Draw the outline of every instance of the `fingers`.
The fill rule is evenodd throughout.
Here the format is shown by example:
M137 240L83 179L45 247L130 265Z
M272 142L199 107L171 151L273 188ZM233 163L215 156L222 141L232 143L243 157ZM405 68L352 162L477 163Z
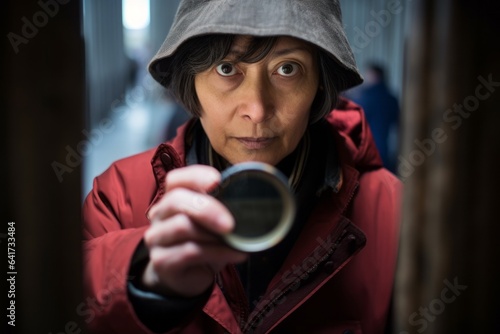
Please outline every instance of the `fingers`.
M217 234L226 234L232 231L234 224L234 220L228 209L220 202L211 196L203 194L184 188L177 188L167 193L160 202L153 207L149 215L151 220L152 224L163 222L167 219L178 214L183 214L207 230Z
M153 206L148 214L152 224L143 237L149 252L150 259L142 278L143 284L150 289L168 295L172 294L186 296L196 295L206 290L213 281L214 275L229 263L236 263L244 261L248 255L232 249L222 241L220 236L231 232L234 227L234 220L228 209L215 198L206 193L215 188L220 181L220 173L212 167L198 165L177 169L168 173L166 180L167 191L160 201Z
M188 242L172 247L165 248L161 247L155 247L150 252L150 260L142 278L144 286L148 289L167 296L176 296L191 297L199 295L208 289L213 282L216 273L223 269L228 263L236 263L244 261L248 257L244 254L230 249L226 246L219 244L212 244L204 245L192 242Z
M193 224L188 216L184 214L176 214L169 219L168 223L162 224L155 223L145 232L144 239L145 243L148 248L152 248L154 246L168 246L182 243L188 241L192 241L206 243L216 242L220 239L213 233L211 233L207 230L195 224Z
M234 225L233 218L227 209L221 203L211 196L206 195L207 192L215 188L220 181L220 173L213 167L201 165L195 165L173 170L167 174L166 182L167 192L159 203L152 207L149 213L149 217L153 223L161 221L179 213L185 214L192 219L208 230L220 234L224 234L228 233L232 230Z
M172 170L168 173L165 181L166 183L166 190L167 192L175 188L181 187L190 189L194 191L205 193L213 189L221 180L221 175L214 167L203 165L193 165L186 167Z
M221 243L202 244L193 242L186 242L184 243L170 247L156 247L150 250L150 259L155 270L161 275L162 271L167 270L169 273L178 272L183 275L193 268L198 267L203 267L208 265L214 273L218 272L229 263L237 263L245 261L247 257L246 254L232 249Z

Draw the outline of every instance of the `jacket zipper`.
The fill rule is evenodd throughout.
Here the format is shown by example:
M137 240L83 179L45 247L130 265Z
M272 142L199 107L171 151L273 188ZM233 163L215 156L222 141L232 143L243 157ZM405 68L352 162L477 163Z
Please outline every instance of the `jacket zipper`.
M291 291L291 287L295 285L295 283L290 283L292 284L287 285L285 289L276 297L268 303L266 307L259 312L248 326L248 329L244 332L247 332L256 328L255 324L262 318L262 316L270 310L272 306L276 304L278 300L287 294ZM316 271L319 265L324 262L331 257L334 252L338 247L345 237L348 232L345 228L332 246L328 251L316 264L306 271L306 278L301 278L301 281L305 281L309 277L312 272ZM303 273L300 277L304 277Z
M239 301L240 313L240 323L239 325L241 329L241 322L245 322L249 315L249 306L247 301L247 297L242 284L237 270L235 265L231 265L229 268L233 277L237 280L238 284L237 292L239 296L240 297L236 299L241 301L240 303Z
M359 186L359 182L356 182L349 196L348 200L340 212L342 214L343 214L351 202L354 196L356 191Z

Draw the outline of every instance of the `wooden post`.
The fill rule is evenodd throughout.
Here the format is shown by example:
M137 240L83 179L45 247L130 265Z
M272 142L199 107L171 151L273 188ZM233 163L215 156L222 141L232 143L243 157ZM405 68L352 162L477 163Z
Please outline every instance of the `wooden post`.
M498 250L500 230L498 195L500 191L500 60L499 44L500 29L497 10L492 1L482 0L441 1L424 0L412 2L414 20L407 43L403 120L404 139L402 152L399 158L399 171L405 182L405 191L401 246L395 293L395 333L498 333L500 329L499 285L500 277Z
M2 176L5 180L5 185L2 189L2 198L7 198L7 211L0 222L1 234L7 233L7 221L15 222L15 327L7 325L6 308L2 307L2 328L8 333L80 333L85 323L83 318L77 313L77 306L84 301L81 295L81 224L80 219L81 197L81 161L77 156L79 142L83 140L85 96L84 45L81 30L81 3L77 1L26 1L10 0L2 2L1 18L3 43L1 69L1 89L2 133L6 138L2 143L6 148L6 155L2 155ZM6 239L2 239L2 272L6 273L7 252ZM6 300L7 291L3 290L2 301Z

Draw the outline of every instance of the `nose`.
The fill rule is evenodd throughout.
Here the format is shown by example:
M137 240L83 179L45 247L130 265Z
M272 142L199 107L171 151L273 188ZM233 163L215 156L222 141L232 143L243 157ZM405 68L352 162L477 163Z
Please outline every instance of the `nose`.
M251 121L254 123L261 123L271 118L275 109L272 92L272 88L268 78L264 75L252 74L247 73L243 83L240 87L241 92L240 96L239 113L242 117Z

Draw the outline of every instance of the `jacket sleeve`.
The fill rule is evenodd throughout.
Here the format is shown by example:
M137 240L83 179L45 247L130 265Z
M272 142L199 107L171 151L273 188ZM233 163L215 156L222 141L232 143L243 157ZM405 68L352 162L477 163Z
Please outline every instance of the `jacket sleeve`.
M154 333L141 320L148 320L143 314L153 307L156 311L151 313L156 316L147 325L158 324L152 327L160 332L159 328L174 328L169 332L174 332L188 324L200 314L203 306L210 295L210 291L198 298L183 300L169 300L147 297L139 291L133 297L130 289L141 270L137 270L137 258L134 256L141 247L143 236L150 223L146 216L146 212L156 192L156 181L150 169L150 154L146 153L138 156L118 161L101 175L95 178L92 190L87 197L83 206L83 222L84 288L85 300L78 306L77 313L84 318L90 333ZM159 312L163 321L157 322ZM175 308L175 312L168 312Z
M159 294L143 290L140 281L140 277L149 259L148 250L142 241L135 252L131 261L129 276L130 279L127 285L128 296L136 314L143 324L148 328L156 333L160 333L167 332L189 322L192 314L201 309L211 295L212 289L208 289L205 293L192 298L174 297L166 297Z
M365 233L367 241L362 257L353 260L350 267L355 273L355 279L361 286L370 287L362 295L363 307L370 315L370 321L363 324L364 328L368 328L370 333L383 333L382 328L386 327L391 306L398 252L400 228L400 215L402 182L386 169L382 168L363 173L360 177L358 191L351 207L352 218Z
M136 248L139 244L147 227L147 221L145 217L139 222L130 221L135 217L131 213L133 209L127 201L123 179L116 166L112 166L109 170L95 179L93 189L87 197L83 207L83 230L84 242L83 246L84 284L84 303L80 304L78 309L79 315L83 316L91 333L151 333L138 319L128 299L127 292L127 284L133 278L128 276L131 259Z

